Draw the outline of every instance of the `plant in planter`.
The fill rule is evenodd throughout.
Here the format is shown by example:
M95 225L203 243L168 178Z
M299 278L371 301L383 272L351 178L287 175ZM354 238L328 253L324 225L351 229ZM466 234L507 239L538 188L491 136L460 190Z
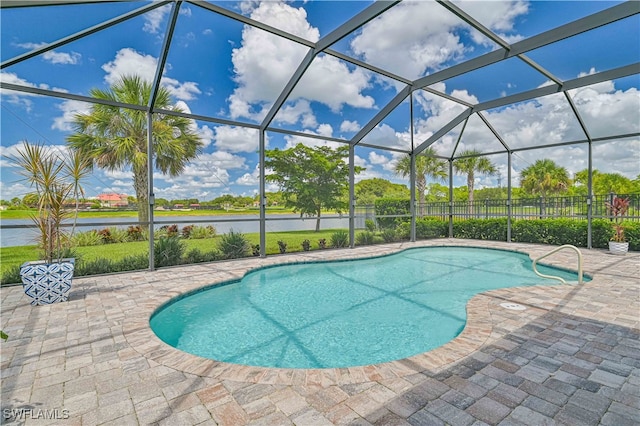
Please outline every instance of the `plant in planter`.
M629 207L629 198L622 198L615 196L611 202L606 202L605 204L610 213L614 218L614 223L613 225L614 233L609 243L609 249L612 254L623 254L627 253L629 244L625 239L624 230L622 223L623 217L627 214Z
M25 141L15 156L8 157L11 162L21 168L19 172L34 190L38 201L36 214L32 217L38 233L37 243L41 251L41 260L26 262L19 268L25 294L31 298L31 305L44 305L68 300L75 263L70 246L70 238L61 226L63 222L70 214L64 207L69 202L74 186L72 172L68 163L51 150L40 144L31 144Z

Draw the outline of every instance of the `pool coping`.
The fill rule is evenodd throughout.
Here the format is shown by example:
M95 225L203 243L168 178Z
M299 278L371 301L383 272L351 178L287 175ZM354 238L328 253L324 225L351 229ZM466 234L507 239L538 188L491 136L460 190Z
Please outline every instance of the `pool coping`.
M329 252L314 251L266 258L252 258L231 262L224 268L226 279L212 281L209 274L204 273L198 278L186 284L180 282L179 289L160 290L147 301L139 303L139 309L129 313L122 325L125 339L132 348L147 359L170 368L204 377L274 385L317 385L322 386L356 384L386 379L409 376L427 370L434 372L444 369L470 355L492 338L493 326L490 307L500 300L509 300L508 295L518 291L521 287L493 290L475 295L466 303L467 320L463 331L454 339L435 349L403 359L377 364L344 368L310 369L296 369L248 366L212 360L184 352L167 344L157 337L150 327L149 320L155 311L176 297L205 287L241 279L247 272L270 266L326 260L318 256ZM445 239L420 241L415 243L399 243L337 251L341 259L361 259L396 253L413 247L471 247L504 250L526 254L533 259L530 247L518 247L511 244L507 247L492 247L467 241ZM531 310L545 312L540 307L530 306ZM567 269L566 265L556 266L552 260L548 265ZM528 289L551 286L527 286ZM586 271L593 279L596 274Z

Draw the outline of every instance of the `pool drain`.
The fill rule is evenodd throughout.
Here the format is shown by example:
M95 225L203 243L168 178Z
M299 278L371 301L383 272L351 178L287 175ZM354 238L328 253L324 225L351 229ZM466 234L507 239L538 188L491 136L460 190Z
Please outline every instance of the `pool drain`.
M525 306L515 303L501 303L500 306L506 309L520 311L524 310L527 308Z

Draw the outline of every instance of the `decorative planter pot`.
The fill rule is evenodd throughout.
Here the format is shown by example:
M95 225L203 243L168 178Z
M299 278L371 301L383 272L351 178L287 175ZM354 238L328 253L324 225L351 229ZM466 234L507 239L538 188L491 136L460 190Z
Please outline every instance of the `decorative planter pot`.
M20 268L20 274L25 294L31 299L31 305L43 305L67 301L69 292L71 288L75 259L61 259L60 262L56 262L49 264L44 261L25 262Z
M621 242L609 241L609 249L610 253L619 255L623 255L627 253L628 251L629 243L627 242Z

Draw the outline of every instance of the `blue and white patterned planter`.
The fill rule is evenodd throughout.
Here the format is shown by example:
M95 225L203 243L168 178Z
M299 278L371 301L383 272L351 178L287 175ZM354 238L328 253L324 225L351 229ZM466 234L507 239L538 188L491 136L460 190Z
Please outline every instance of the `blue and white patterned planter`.
M20 273L25 294L32 299L31 305L43 305L67 301L73 276L75 259L62 259L61 261L48 264L44 261L25 262L20 268Z

